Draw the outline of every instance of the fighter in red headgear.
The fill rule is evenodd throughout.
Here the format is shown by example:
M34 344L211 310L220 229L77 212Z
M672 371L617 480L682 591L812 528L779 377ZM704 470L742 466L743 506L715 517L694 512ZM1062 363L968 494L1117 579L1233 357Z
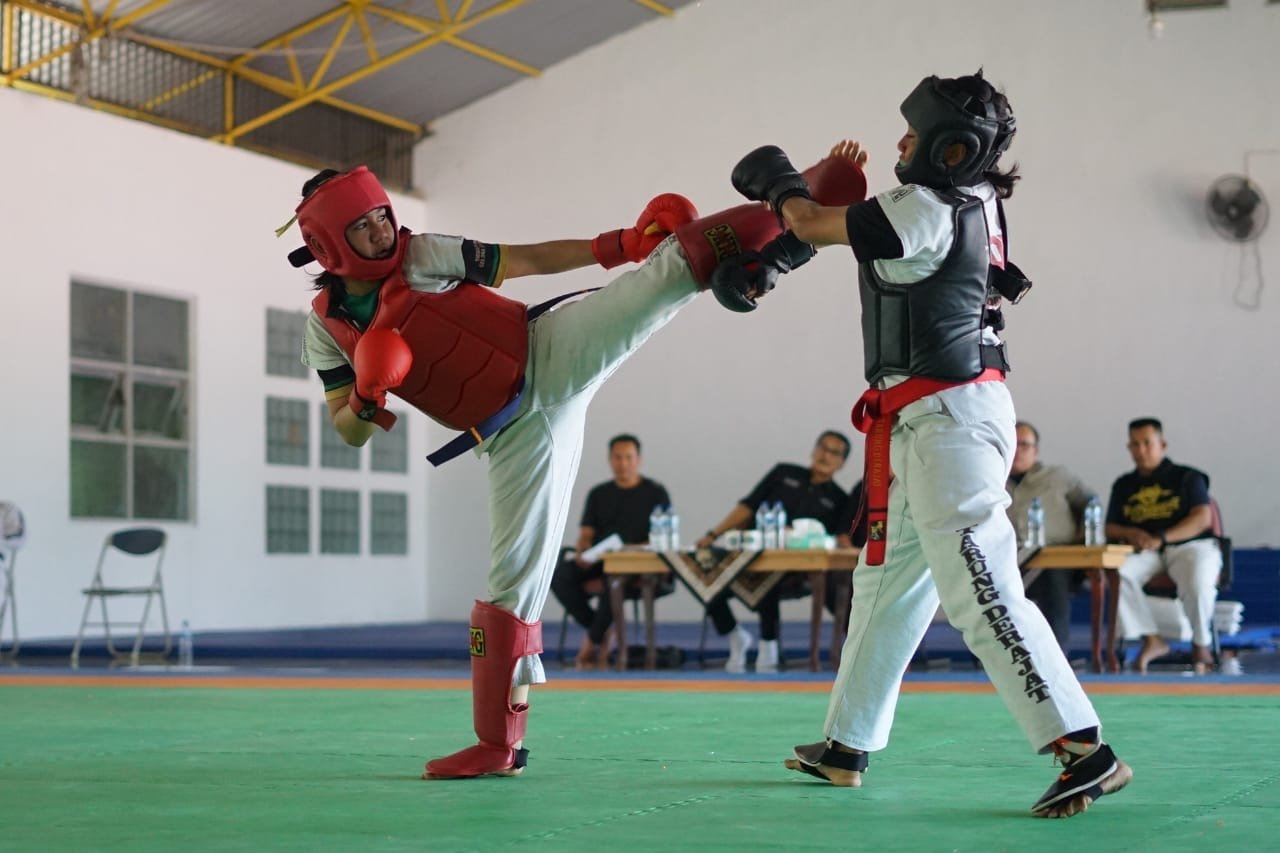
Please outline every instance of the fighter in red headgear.
M345 174L322 173L308 182L296 213L306 246L289 256L296 266L316 259L324 268L306 325L303 361L322 376L335 429L350 444L363 445L377 424L389 429L394 421L385 404L388 391L460 434L429 457L436 465L471 448L489 457L491 546L487 597L472 610L471 643L475 745L427 763L429 779L516 774L524 767L529 685L546 681L541 662L541 617L559 550L580 453L588 403L603 381L637 348L707 286L716 255L726 245L756 251L781 231L776 215L759 205L742 205L701 221L689 200L669 193L649 201L633 226L585 239L505 246L398 228L388 198L371 173L361 168ZM607 268L627 262L645 262L595 292L552 311L502 297L495 290L509 277L560 272L597 263ZM848 185L836 198L855 200L865 189L860 170L848 163L838 168Z

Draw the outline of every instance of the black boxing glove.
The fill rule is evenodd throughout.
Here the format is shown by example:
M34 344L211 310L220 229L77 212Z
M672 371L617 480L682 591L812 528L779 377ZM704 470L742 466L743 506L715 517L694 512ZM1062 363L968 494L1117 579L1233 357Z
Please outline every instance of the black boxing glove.
M770 145L758 148L743 157L734 168L731 178L733 187L748 199L755 201L766 201L775 212L781 216L781 206L789 198L796 196L811 199L812 195L805 179L795 168L780 147Z
M774 268L780 273L787 273L809 261L816 253L814 246L802 241L791 231L786 231L761 249L761 258L764 263Z
M760 254L755 252L746 252L723 260L713 271L708 285L717 300L723 307L738 313L752 312L757 306L757 298L772 290L776 283L778 270L770 264L764 262Z

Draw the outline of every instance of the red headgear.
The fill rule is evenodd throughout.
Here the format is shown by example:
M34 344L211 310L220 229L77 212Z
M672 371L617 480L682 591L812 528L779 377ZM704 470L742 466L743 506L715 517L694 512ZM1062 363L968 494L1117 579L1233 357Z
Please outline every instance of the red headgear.
M393 272L401 261L400 252L395 252L386 258L374 259L364 258L354 251L345 237L346 228L360 217L378 208L385 208L394 229L396 224L388 196L375 175L364 166L359 166L322 184L296 207L297 220L304 240L313 257L328 271L342 276L373 281L380 280Z

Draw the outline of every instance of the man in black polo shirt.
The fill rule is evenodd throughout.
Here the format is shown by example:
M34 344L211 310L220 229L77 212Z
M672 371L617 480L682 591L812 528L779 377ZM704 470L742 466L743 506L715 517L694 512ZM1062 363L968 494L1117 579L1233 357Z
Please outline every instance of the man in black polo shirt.
M1143 638L1136 669L1145 673L1150 662L1169 652L1169 646L1159 634L1142 586L1156 574L1167 571L1177 587L1178 597L1193 629L1193 663L1197 673L1207 672L1212 665L1210 628L1216 600L1216 585L1223 559L1212 531L1213 522L1207 476L1194 468L1175 464L1164 455L1167 447L1160 420L1142 417L1129 423L1129 450L1137 468L1116 480L1109 501L1106 529L1108 540L1129 543L1136 551L1120 568L1119 624L1125 639Z
M789 519L814 518L822 522L828 533L844 533L839 527L846 515L847 494L832 478L845 464L850 448L849 438L839 432L828 430L820 435L813 449L809 467L785 463L777 464L731 512L698 541L698 547L706 547L727 530L753 527L756 511L763 502L781 502ZM801 590L805 579L796 575L783 581L761 600L756 608L760 622L760 646L756 662L756 672L776 672L779 658L780 599ZM730 608L729 599L726 595L707 606L707 613L718 633L729 638L730 654L726 667L727 672L745 672L746 653L753 643L752 635L738 624Z
M603 577L603 562L589 563L581 556L586 550L616 533L625 545L644 544L649 538L649 516L655 507L671 505L670 497L664 486L641 475L640 440L632 434L620 434L609 441L609 464L614 478L592 488L586 500L576 545L577 557L561 560L556 568L551 585L551 591L564 608L587 631L575 663L579 669L602 667L607 663L608 646L604 641L613 619L609 594L600 594L594 610L585 584ZM659 594L671 592L672 584L659 588Z

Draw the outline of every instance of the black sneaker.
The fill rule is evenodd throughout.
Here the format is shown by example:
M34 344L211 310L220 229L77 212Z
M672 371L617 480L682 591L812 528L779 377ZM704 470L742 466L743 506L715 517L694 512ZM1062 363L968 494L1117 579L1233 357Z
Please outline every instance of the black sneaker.
M1033 813L1040 814L1057 804L1083 793L1095 801L1104 794L1101 783L1117 771L1119 762L1110 746L1104 743L1085 756L1078 756L1055 745L1055 752L1064 769L1054 783L1031 808Z

